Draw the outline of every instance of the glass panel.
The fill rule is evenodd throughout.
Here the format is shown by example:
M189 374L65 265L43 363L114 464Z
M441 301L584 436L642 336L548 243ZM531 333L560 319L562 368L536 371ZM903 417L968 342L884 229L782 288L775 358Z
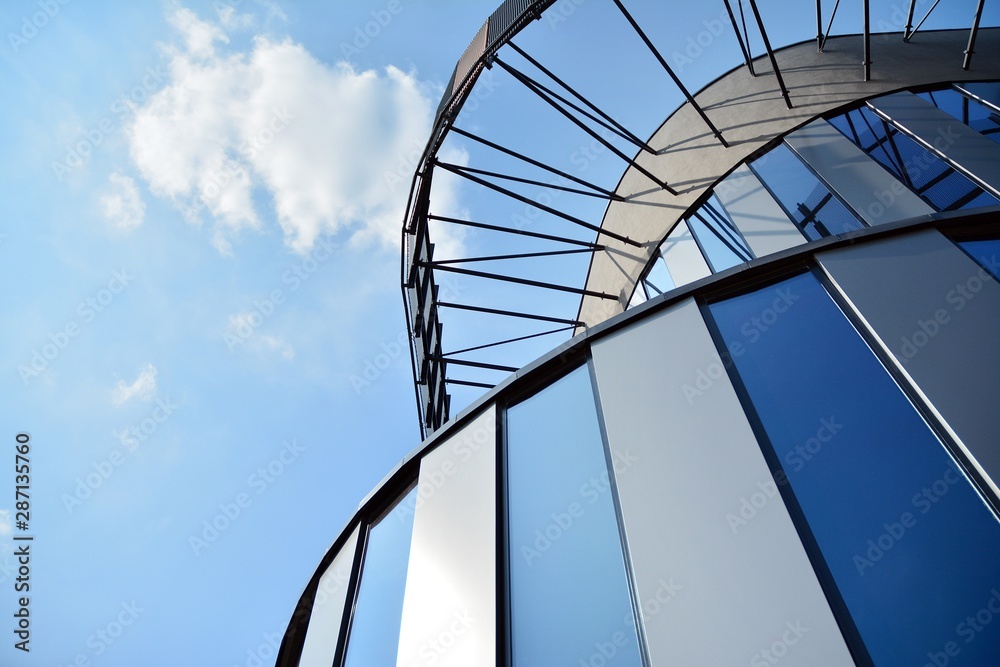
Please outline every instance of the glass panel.
M644 287L647 297L651 298L675 288L675 285L673 281L662 257L658 256L646 277L644 280Z
M783 208L786 213L809 240L815 240L833 234L838 234L862 228L862 224L792 152L785 144L780 144L750 165L753 170Z
M347 595L347 591L354 562L359 531L356 527L320 579L314 601L298 666L303 667L330 667L334 659Z
M968 82L964 83L954 84L956 88L980 100L981 102L991 106L996 109L1000 110L1000 82Z
M1000 622L988 623L1000 610L1000 524L940 442L814 276L806 273L775 285L709 306L721 333L733 352L733 362L835 581L876 666L936 664L965 667L994 664L1000 652Z
M1000 203L967 178L875 114L866 106L831 119L829 122L937 211L945 211L988 206Z
M958 120L978 131L995 142L1000 143L1000 113L951 88L935 91L916 94Z
M753 259L753 254L746 242L737 229L716 196L713 196L687 219L688 224L714 273Z
M1000 239L994 239L992 240L985 240L961 242L959 246L963 249L975 260L995 277L1000 281Z
M711 271L697 243L684 220L680 220L662 243L659 250L670 275L671 283L675 286L682 286L710 275Z
M354 616L349 635L345 667L396 667L398 644L414 514L413 510L416 500L416 487L408 493L370 530Z
M614 664L618 667L642 666L616 517L611 493L608 468L588 367L584 365L534 396L508 410L507 443L511 641L513 666Z

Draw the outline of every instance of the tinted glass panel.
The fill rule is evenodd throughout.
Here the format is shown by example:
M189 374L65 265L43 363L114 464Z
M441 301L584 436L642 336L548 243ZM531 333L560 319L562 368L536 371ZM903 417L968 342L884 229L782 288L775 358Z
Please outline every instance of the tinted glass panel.
M508 409L507 434L511 641L513 666L613 664L617 667L641 667L618 526L609 483L609 472L588 369L585 365L521 404Z
M370 530L354 616L350 632L345 663L346 667L396 667L398 644L413 522L416 488L414 488Z
M674 283L666 266L662 257L657 257L652 266L644 281L645 292L648 298L667 292L675 287Z
M994 141L1000 144L1000 113L953 89L947 89L917 94L922 98Z
M963 242L959 244L966 252L995 277L1000 281L1000 239L995 240L984 240Z
M710 199L687 219L688 224L709 264L715 273L744 262L750 261L753 257L751 250L714 194Z
M831 119L830 123L936 210L945 211L993 205L998 203L996 199L904 134L866 107L863 107Z
M786 145L781 144L750 165L753 170L804 235L811 240L862 228L862 224L792 152Z
M932 664L972 667L996 663L1000 646L1000 524L952 460L949 454L813 275L804 274L775 285L709 307L731 350L736 368L848 608L876 665L883 667ZM980 611L994 621L975 620Z

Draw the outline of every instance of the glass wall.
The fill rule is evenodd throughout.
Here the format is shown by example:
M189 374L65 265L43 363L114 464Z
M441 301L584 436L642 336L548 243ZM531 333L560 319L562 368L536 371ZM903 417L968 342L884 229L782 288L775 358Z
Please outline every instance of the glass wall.
M943 445L815 277L810 272L708 307L724 341L733 351L733 365L763 429L765 447L779 464L846 606L876 666L940 664L969 667L994 664L1000 652L1000 623L988 623L1000 609L1000 523Z
M638 667L642 664L605 451L588 367L582 366L507 412L507 480L511 651L513 667L532 667L540 665L613 665L617 667Z
M1000 115L995 105L1000 105L1000 100L995 99L991 100L993 106L982 103L969 95L963 94L953 87L941 90L925 92L918 95L952 116L994 141L1000 144ZM978 89L986 94L995 94L996 90Z
M830 119L832 125L937 211L948 211L992 205L999 202L935 155L925 149L865 106Z
M345 667L396 667L399 636L414 514L413 509L416 502L416 487L410 491L370 529L364 559L353 619L348 638Z
M989 240L981 240L960 242L959 246L984 268L1000 281L1000 239L991 239Z

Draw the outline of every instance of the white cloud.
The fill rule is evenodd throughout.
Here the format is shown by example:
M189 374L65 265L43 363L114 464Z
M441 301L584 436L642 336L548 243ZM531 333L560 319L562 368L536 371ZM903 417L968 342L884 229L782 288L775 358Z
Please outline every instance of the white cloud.
M214 227L212 242L223 253L230 252L230 240L243 230L261 227L259 201L269 201L287 244L298 252L308 252L321 234L349 233L354 246L378 243L397 248L413 168L404 169L404 184L391 178L428 137L436 97L415 76L390 66L384 72L358 71L349 63L326 64L317 60L300 44L257 36L250 52L221 54L218 47L228 41L222 27L200 20L188 9L178 9L171 18L184 45L168 48L170 82L138 109L128 130L131 157L154 194L169 198L193 220L210 219ZM435 212L452 216L456 203L454 178L435 183ZM457 237L437 236L434 241L445 246L457 243ZM464 163L466 155L457 151L449 160ZM233 24L233 17L227 13L220 18L224 25ZM264 191L268 196L255 199L254 194Z
M11 515L9 510L4 509L0 511L0 536L4 536L8 535L12 532L13 526Z
M134 180L130 177L117 173L113 173L109 175L110 189L99 198L103 215L116 229L127 231L140 226L144 220L146 207Z
M295 350L286 340L280 337L261 333L256 330L265 322L261 315L255 310L229 316L227 332L224 337L232 352L241 347L261 353L275 351L284 359L291 360L295 358Z
M129 386L123 380L119 380L113 391L112 400L115 406L120 406L134 397L144 401L150 401L155 396L157 385L156 381L157 369L151 364L147 364L139 373L137 377Z

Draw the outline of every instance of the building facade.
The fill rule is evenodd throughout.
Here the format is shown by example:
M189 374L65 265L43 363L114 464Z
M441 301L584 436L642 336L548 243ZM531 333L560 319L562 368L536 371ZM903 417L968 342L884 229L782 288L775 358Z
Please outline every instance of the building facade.
M829 37L772 50L713 81L669 116L633 158L610 195L590 258L572 338L504 378L457 416L448 407L449 356L441 354L440 299L428 226L435 155L481 71L552 2L507 2L491 16L456 69L418 174L405 226L403 274L421 425L430 435L363 502L308 582L289 624L277 662L281 667L477 666L860 665L1000 666L1000 82L1000 29L974 26L961 31L923 32L907 43L898 35ZM747 37L732 11L735 40Z

